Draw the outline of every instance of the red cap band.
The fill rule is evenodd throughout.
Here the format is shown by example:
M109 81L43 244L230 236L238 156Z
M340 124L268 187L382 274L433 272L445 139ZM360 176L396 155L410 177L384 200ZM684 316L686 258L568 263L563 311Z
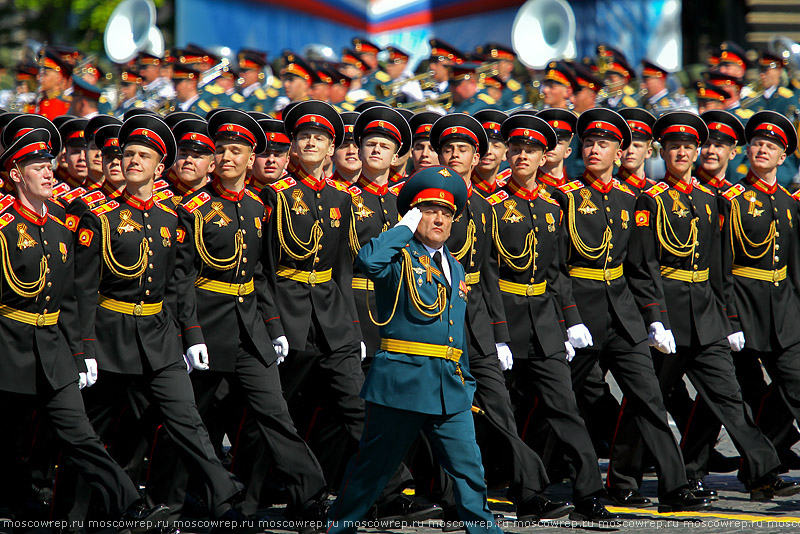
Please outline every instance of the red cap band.
M548 121L548 123L553 129L558 130L562 130L572 132L572 127L570 123L566 121L556 120Z
M547 147L547 142L545 136L537 130L533 129L522 128L518 128L511 131L508 136L508 143L517 138L521 137L527 140L533 140L539 142L542 146Z
M483 128L487 130L492 130L490 131L496 132L500 130L501 126L499 123L490 121L482 124Z
M114 147L118 148L119 146L119 139L115 137L111 137L111 138L106 139L103 145L103 148L110 148Z
M414 133L414 136L416 136L424 134L429 135L429 133L432 127L432 124L423 124L418 127Z
M648 136L652 136L652 130L650 126L646 123L641 121L633 120L628 120L627 123L631 130L635 130L647 134Z
M274 143L279 143L290 144L291 142L288 136L282 133L270 132L267 136L268 141Z
M731 137L735 140L738 140L735 130L728 125L720 122L713 122L708 124L709 130L714 130L727 135Z
M788 139L786 134L781 128L776 125L769 123L762 123L754 128L754 133L764 133L769 136L777 137L783 141L784 147L788 146Z
M156 144L165 156L167 152L166 145L162 138L155 132L151 130L144 128L140 128L132 131L129 135L129 137L140 136L145 137L149 140Z
M186 132L181 138L178 142L187 141L196 142L207 146L212 152L215 151L215 144L212 139L202 134L194 132Z
M455 126L446 128L441 134L440 137L440 142L445 140L449 137L455 135L463 135L467 137L474 142L475 146L478 147L479 146L479 142L478 138L472 131L467 128L458 126Z
M33 128L22 128L14 135L14 139L21 137L26 134L33 130Z
M239 136L244 137L251 145L256 146L256 139L254 135L247 129L237 124L232 124L228 123L220 126L215 134L215 137L222 134L235 134Z
M69 140L81 138L81 139L85 137L84 131L82 130L77 130L72 132L67 136L66 140L69 141Z
M591 129L600 130L612 134L618 141L622 141L623 137L621 131L613 124L608 122L602 121L593 121L588 125L587 130L593 130Z
M324 129L329 132L331 136L335 136L335 131L331 122L321 115L309 114L301 117L296 121L294 128L296 132L302 125L307 125Z
M366 125L363 131L362 137L368 133L371 129L385 130L389 132L398 144L402 144L402 137L400 132L398 128L393 124L387 121L381 120L376 120L371 122Z
M677 124L676 125L672 125L664 129L661 133L662 138L667 135L672 134L688 134L694 136L698 143L700 137L697 130L687 125Z
M44 151L49 150L48 144L40 141L22 147L11 157L7 159L5 165L8 171L11 169L16 161L25 156L38 151Z
M412 207L413 207L421 203L428 202L437 203L446 205L455 211L454 195L448 191L436 188L429 188L421 191L415 196L410 205Z

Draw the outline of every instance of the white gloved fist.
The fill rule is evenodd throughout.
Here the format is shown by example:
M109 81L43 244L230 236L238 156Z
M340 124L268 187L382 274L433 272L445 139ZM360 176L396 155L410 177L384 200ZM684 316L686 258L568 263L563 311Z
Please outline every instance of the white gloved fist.
M361 354L360 352L360 358L362 362L366 359L367 355L367 349L366 345L363 340L360 343Z
M565 341L566 357L567 361L570 362L574 359L575 353L574 347L572 345L569 341Z
M193 369L192 363L190 358L185 354L183 354L183 357L186 367L187 374L191 373Z
M94 385L97 381L98 377L98 366L96 360L93 358L88 358L84 360L87 368L86 387L90 387Z
M79 389L83 389L87 384L88 379L87 377L87 373L85 372L79 372Z
M569 342L573 347L575 349L581 349L593 345L593 342L591 334L588 329L584 324L577 324L567 328L567 334Z
M288 354L289 348L288 339L284 336L280 336L272 340L272 344L275 351L279 358L285 358Z
M657 321L650 324L648 337L649 339L649 345L652 346L662 353L668 354L676 352L676 344L671 330L666 330L661 322Z
M409 228L412 232L416 232L416 230L422 217L422 213L416 206L407 212L397 224L397 226L405 226Z
M730 347L732 351L737 352L741 351L745 345L745 339L744 335L742 331L738 331L727 336Z
M513 358L512 353L510 349L506 343L497 343L496 345L497 357L500 362L500 366L502 371L506 371L510 370L513 366Z
M190 361L193 368L202 371L209 369L209 358L207 348L205 344L197 344L188 348L186 352L186 358Z

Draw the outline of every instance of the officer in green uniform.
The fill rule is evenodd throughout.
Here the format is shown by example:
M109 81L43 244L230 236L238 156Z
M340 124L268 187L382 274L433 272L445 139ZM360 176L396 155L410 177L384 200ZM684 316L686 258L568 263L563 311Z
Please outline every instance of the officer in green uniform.
M516 59L516 55L511 47L492 42L476 48L476 52L481 55L485 62L497 62L497 76L504 85L502 100L498 104L499 109L506 110L519 107L528 101L527 95L524 86L512 76L514 68L514 63Z
M797 99L794 91L782 85L782 76L788 61L780 56L764 51L760 55L758 62L759 74L762 90L760 94L746 101L745 106L753 111L770 110L789 116L789 107L792 106L791 113L797 109Z
M246 110L267 113L271 111L275 101L283 92L283 88L279 78L273 76L272 83L265 86L264 82L265 78L264 68L268 63L267 53L257 50L246 48L239 51L237 57L240 76L243 81L239 90L245 101L241 108Z
M172 81L176 92L176 97L164 104L167 112L180 111L188 111L203 116L214 108L205 100L198 90L197 85L201 73L192 67L177 63L173 67Z
M126 70L120 73L119 82L119 93L118 104L112 114L121 120L127 110L137 108L145 108L145 103L141 91L142 78L136 73L129 70Z
M453 105L447 112L452 113L460 113L473 114L481 110L497 107L497 102L486 93L485 89L480 88L478 76L475 70L481 65L473 62L463 62L450 66L449 86L453 100Z
M219 67L219 73L216 79L209 83L203 86L202 91L213 108L244 108L245 100L244 96L236 91L236 82L238 78L238 69L233 65L229 64Z
M638 107L638 103L635 97L636 91L629 85L635 73L625 57L619 50L607 45L601 45L597 46L599 68L604 75L604 80L609 95L598 105L609 109L616 110L626 107Z
M377 96L379 93L379 85L387 83L391 81L390 75L381 69L378 62L377 56L381 49L379 46L372 42L362 38L353 38L352 43L354 50L359 54L361 59L370 69L362 79L362 83L361 87L371 94Z
M646 94L640 98L640 106L657 117L668 111L685 110L692 110L692 105L688 98L684 95L677 91L670 93L667 83L669 72L664 68L649 60L642 60L642 77L643 83L646 89Z

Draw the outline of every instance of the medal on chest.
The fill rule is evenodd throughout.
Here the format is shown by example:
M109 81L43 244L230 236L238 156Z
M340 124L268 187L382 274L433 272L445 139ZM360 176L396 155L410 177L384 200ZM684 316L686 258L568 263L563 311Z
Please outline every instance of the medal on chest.
M18 234L17 249L22 250L33 247L38 243L27 233L27 226L23 223L18 223L16 227Z
M595 214L598 210L597 206L591 201L592 192L587 189L583 189L580 191L580 195L582 198L582 202L577 210L584 215Z
M758 217L762 215L764 211L763 209L757 209L763 206L763 202L757 200L757 194L753 191L746 191L742 196L749 202L748 214L754 217Z
M132 219L132 212L126 209L120 211L119 215L120 221L118 225L116 230L118 234L128 233L135 231L139 231L142 229L142 225Z

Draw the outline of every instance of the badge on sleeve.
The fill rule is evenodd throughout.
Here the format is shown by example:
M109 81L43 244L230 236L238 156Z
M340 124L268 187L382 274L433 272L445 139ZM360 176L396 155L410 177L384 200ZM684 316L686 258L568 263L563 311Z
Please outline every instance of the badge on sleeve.
M184 240L186 235L186 229L182 226L178 226L176 230L176 238L178 242L179 243L183 243Z
M78 240L81 245L88 247L90 246L93 236L93 232L88 229L84 228L79 230Z
M650 212L647 210L640 210L635 212L635 221L637 226L648 226L649 222Z

